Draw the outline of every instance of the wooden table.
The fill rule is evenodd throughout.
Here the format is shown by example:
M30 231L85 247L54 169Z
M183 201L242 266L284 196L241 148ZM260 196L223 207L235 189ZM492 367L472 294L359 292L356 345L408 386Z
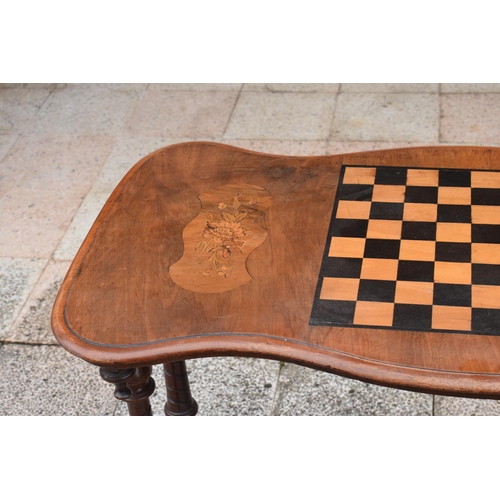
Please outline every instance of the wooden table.
M290 362L381 385L432 394L498 399L500 393L500 148L463 147L424 147L316 157L297 157L262 154L214 143L197 142L173 145L154 152L137 163L116 188L96 220L63 281L53 309L52 325L57 341L71 353L99 367L103 379L116 385L115 397L128 403L130 415L152 414L148 398L153 392L152 365L164 363L167 386L166 415L194 415L198 407L190 392L185 365L186 359L213 356L252 356Z

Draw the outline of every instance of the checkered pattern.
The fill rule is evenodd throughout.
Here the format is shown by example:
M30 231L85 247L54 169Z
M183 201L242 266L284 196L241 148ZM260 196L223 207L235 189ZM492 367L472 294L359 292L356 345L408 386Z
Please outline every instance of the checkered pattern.
M310 323L314 325L367 326L422 331L451 331L493 335L500 334L500 172L447 169L426 169L394 167L371 167L343 166Z

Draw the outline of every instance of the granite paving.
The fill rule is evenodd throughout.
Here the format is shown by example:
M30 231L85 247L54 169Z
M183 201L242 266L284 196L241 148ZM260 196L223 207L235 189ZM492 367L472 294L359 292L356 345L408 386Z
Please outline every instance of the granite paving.
M207 140L273 154L308 156L425 145L454 144L499 145L500 132L500 84L408 83L262 83L14 84L0 83L0 93L0 279L0 415L127 415L126 405L113 398L113 387L99 377L97 368L67 353L56 341L50 330L50 312L59 286L84 237L113 189L140 158L159 148L179 142ZM200 406L199 416L419 416L500 415L500 404L496 401L434 396L382 387L286 363L262 359L223 357L187 361L192 392ZM162 415L166 391L161 366L155 366L153 375L158 387L151 399L154 415Z

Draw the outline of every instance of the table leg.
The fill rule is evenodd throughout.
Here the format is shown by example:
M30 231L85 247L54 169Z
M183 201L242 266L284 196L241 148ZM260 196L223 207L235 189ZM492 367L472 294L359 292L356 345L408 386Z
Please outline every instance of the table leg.
M153 393L155 389L155 384L154 380L151 376L152 370L151 366L132 369L112 370L100 368L100 376L107 382L114 384L116 388L113 395L118 399L127 403L130 416L152 416L152 411L149 398Z
M198 403L192 398L189 383L185 361L180 361L171 363L164 363L164 370L167 392L167 402L164 408L166 416L195 416L198 410Z

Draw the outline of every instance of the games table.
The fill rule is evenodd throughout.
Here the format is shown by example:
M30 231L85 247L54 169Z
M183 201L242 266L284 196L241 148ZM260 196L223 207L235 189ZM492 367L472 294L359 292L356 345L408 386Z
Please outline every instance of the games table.
M351 378L396 388L442 395L497 399L500 395L500 148L472 147L421 147L317 157L294 157L258 153L216 143L194 142L172 145L149 154L131 169L109 198L77 254L61 286L52 312L52 328L59 343L73 354L99 367L103 379L116 385L115 397L127 402L130 415L152 414L148 398L154 390L151 365L164 364L167 387L166 415L194 415L198 409L189 389L185 359L218 356L260 357L295 363Z

